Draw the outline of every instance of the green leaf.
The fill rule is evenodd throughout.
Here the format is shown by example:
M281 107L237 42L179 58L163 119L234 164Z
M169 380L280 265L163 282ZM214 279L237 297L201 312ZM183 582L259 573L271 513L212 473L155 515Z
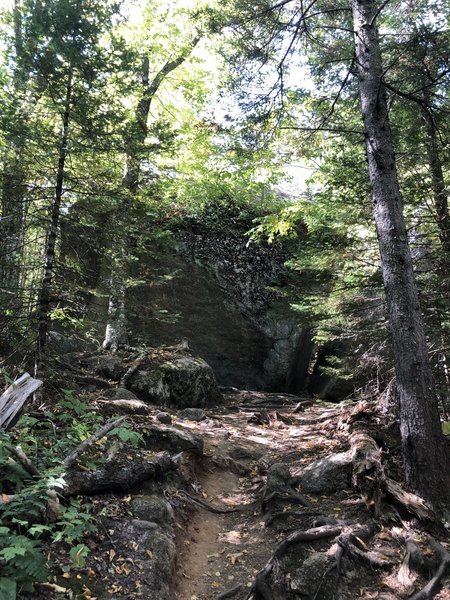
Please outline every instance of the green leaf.
M442 430L444 435L450 435L450 421L447 421L442 423Z
M7 561L11 560L17 556L24 556L27 552L27 547L19 545L10 546L0 550L0 557Z

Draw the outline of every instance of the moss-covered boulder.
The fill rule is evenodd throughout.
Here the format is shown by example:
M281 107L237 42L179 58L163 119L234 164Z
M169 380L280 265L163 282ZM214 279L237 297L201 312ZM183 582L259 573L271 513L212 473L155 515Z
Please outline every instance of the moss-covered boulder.
M164 406L169 406L178 409L188 407L202 408L212 406L220 402L222 397L218 388L213 370L203 359L189 355L179 356L175 355L170 357L161 356L142 365L127 381L127 388L137 395L142 400Z

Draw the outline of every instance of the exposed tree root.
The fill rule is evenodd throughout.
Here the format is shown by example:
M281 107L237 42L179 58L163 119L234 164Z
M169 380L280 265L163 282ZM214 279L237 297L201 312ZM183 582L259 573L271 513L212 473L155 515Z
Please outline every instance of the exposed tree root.
M381 452L375 440L365 431L356 431L349 436L353 465L353 472L352 483L360 492L367 506L377 518L381 513L381 499L386 496L404 508L411 514L422 520L435 520L434 512L427 505L423 499L412 493L405 490L395 481L386 476L381 460Z
M319 516L323 515L320 511L302 511L288 510L286 511L276 511L271 513L266 516L265 521L265 526L268 527L272 525L277 521L285 521L291 518L301 518Z
M274 491L269 494L264 496L262 500L262 512L264 513L268 504L273 501L277 500L290 503L299 504L306 507L310 506L309 502L301 495L297 493L289 493Z
M341 534L338 539L337 542L341 548L352 557L360 559L369 565L375 568L386 568L398 564L398 560L394 560L385 558L381 554L374 552L368 550L366 543L374 534L374 530L373 526L368 526L359 530ZM358 548L357 544L363 547L363 549Z
M306 498L294 490L294 487L296 479L291 476L289 468L285 463L275 463L268 470L266 483L261 504L262 504L262 513L266 512L267 506L274 501L288 502L304 506L309 508L310 505Z
M291 413L296 414L303 411L310 406L314 405L314 400L305 400L298 402L298 403L295 407Z
M277 564L284 555L290 546L297 543L313 541L338 536L341 532L343 528L326 526L325 527L313 528L306 531L296 531L289 535L276 549L272 556L260 572L256 575L255 582L244 600L249 600L253 595L256 600L273 600L273 595L269 586L268 579Z
M276 410L269 411L266 407L257 412L253 413L247 420L248 423L254 423L258 425L266 425L271 428L284 428L290 421L288 417L284 417Z
M381 453L375 441L366 432L358 431L350 435L351 454L353 465L353 470L352 483L360 492L368 508L372 510L375 516L379 516L382 496L382 487L385 481L385 476L383 467L381 463Z
M450 571L450 552L435 540L430 538L428 542L440 559L440 563L434 576L421 590L413 595L409 600L431 600L438 591L439 591L442 578Z
M434 520L435 516L432 510L427 505L423 499L412 493L405 490L395 481L386 477L384 484L384 490L388 496L408 510L409 513L414 515L423 520Z

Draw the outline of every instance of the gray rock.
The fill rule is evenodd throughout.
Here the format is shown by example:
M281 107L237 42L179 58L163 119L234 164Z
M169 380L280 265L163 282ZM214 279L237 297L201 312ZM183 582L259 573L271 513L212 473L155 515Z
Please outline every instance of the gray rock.
M146 575L142 580L141 596L148 600L161 600L161 598L168 598L169 588L175 563L176 551L174 536L172 529L168 529L157 526L144 525L145 521L141 520L133 520L127 523L116 524L114 537L113 541L119 552L128 556L134 560L140 565L140 570ZM102 600L110 599L110 594L100 596Z
M185 408L178 413L179 418L198 422L206 419L206 415L203 409L197 408Z
M217 404L222 398L213 372L210 366L202 359L190 356L183 356L179 358L159 362L155 361L139 370L130 377L127 387L141 399L145 401L176 408L183 408L187 407L200 408Z
M147 447L153 449L163 449L172 452L179 452L186 451L201 455L203 452L203 441L201 437L193 434L178 430L176 428L164 425L150 425L146 427L144 438Z
M214 405L221 401L222 397L217 384L213 370L203 359L199 358L186 356L167 362L162 365L164 381L169 388L170 392L170 397L169 401L170 405L179 408L191 407L196 408L201 408Z
M310 463L295 479L300 485L302 491L308 493L329 493L348 488L351 482L352 468L352 461L349 452L334 454Z
M113 388L105 391L103 394L106 398L116 400L116 399L137 400L137 396L132 392L125 388L119 387L117 388Z
M108 354L103 354L99 355L96 355L83 360L83 364L93 370L96 375L115 381L119 381L121 376L126 370L120 357Z
M327 575L331 569L334 563L334 559L326 554L318 552L314 552L304 560L300 568L296 570L291 579L291 590L304 600L334 600L336 591L335 579Z
M146 496L133 498L131 502L131 509L133 514L136 519L146 522L153 522L163 526L170 525L174 522L174 513L171 505L163 497L155 495L150 495Z
M145 520L137 519L133 519L131 522L134 527L138 529L145 530L153 530L158 529L158 524L154 522Z
M170 390L163 377L163 373L160 364L155 363L150 365L146 365L141 369L136 371L127 381L127 387L140 399L144 401L161 405L167 405L170 399Z
M156 419L160 422L164 424L171 425L172 423L172 417L169 413L165 412L161 412L156 415Z
M60 354L68 354L74 352L80 352L84 350L85 345L83 341L77 338L73 337L69 337L61 333L55 331L51 331L48 335L48 342L47 342L49 349L56 351Z
M253 448L249 449L245 447L237 445L230 449L229 453L230 457L236 460L255 460L260 459L263 453Z

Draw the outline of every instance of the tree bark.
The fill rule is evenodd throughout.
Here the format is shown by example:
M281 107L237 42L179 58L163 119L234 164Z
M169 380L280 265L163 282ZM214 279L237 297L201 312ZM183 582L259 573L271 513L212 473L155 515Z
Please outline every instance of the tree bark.
M450 502L449 452L442 434L437 401L434 389L412 261L408 243L390 128L388 109L384 85L382 81L383 71L376 20L377 14L377 4L372 0L351 0L360 96L365 132L366 148L370 179L372 187L373 211L377 232L380 256L392 337L397 381L400 403L400 424L406 479L409 487L431 503L435 508L443 507Z

